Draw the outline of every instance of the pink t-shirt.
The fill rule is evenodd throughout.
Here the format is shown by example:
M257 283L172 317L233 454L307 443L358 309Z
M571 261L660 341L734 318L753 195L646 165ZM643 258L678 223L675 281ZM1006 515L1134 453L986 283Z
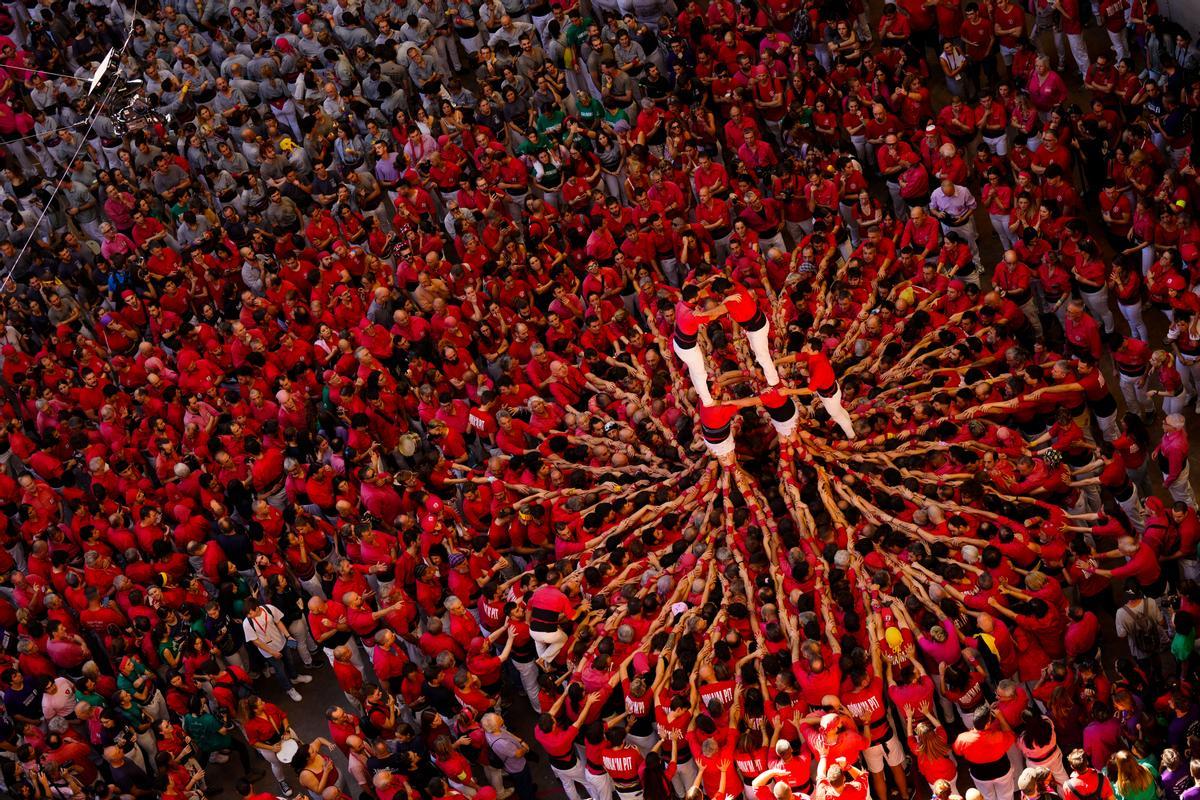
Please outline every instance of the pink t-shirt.
M961 648L955 626L951 620L944 618L939 621L940 626L944 629L947 635L945 641L937 642L928 636L922 635L918 640L918 645L921 650L939 663L953 664L957 662L961 655Z

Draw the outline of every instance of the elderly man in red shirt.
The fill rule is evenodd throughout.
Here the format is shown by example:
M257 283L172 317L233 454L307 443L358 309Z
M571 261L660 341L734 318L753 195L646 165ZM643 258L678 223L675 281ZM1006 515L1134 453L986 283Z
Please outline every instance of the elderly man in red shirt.
M921 259L929 259L935 254L941 241L941 229L938 221L928 214L923 207L918 206L912 209L911 215L904 228L901 239L900 245L902 249L911 245L918 249Z
M1193 488L1190 481L1190 468L1188 458L1189 449L1186 428L1186 419L1180 414L1169 414L1163 422L1163 436L1153 454L1162 474L1162 483L1174 500L1183 502L1194 509L1197 505Z
M1100 328L1094 318L1088 314L1083 301L1074 299L1068 302L1064 331L1068 346L1074 352L1085 353L1098 361L1102 354L1102 346Z

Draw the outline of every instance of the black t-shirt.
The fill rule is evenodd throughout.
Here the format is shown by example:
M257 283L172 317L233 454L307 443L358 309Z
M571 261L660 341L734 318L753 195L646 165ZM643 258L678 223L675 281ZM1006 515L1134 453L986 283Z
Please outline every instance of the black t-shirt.
M423 687L422 692L430 706L440 714L446 717L453 717L459 709L455 694L444 686L431 684L427 681Z
M276 605L281 611L285 625L289 625L304 616L302 596L293 588L288 586L282 591L272 591L272 604Z
M18 691L10 688L4 692L4 704L10 714L21 716L33 719L41 719L43 715L42 711L41 692L27 684L22 690Z
M153 788L152 782L142 769L127 759L120 767L114 767L110 763L107 767L110 776L111 782L124 792L129 792L136 788L148 791Z

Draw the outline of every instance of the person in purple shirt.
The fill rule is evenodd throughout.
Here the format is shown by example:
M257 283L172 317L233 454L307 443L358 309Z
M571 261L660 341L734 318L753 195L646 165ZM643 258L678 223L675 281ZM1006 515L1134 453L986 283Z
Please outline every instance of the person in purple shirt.
M1181 751L1186 749L1188 737L1188 731L1195 722L1200 721L1200 707L1182 691L1176 690L1171 692L1168 702L1172 714L1167 727L1167 743L1169 747ZM1181 764L1181 771L1185 765Z
M1160 762L1161 770L1160 777L1163 794L1163 800L1180 800L1181 794L1193 785L1192 776L1189 769L1189 765L1185 762L1179 751L1173 748L1168 748L1162 752Z
M1189 773L1193 785L1179 792L1179 800L1200 800L1200 759L1192 758L1189 764Z
M388 193L390 198L395 202L401 175L400 167L398 163L399 153L390 151L388 144L383 141L376 141L373 146L376 158L374 173L375 177Z

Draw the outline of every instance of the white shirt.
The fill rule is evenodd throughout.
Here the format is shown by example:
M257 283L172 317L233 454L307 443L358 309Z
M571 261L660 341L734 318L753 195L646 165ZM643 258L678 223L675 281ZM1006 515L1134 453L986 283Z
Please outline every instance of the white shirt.
M264 613L260 613L256 619L248 615L243 621L243 629L246 641L250 644L260 641L279 653L283 651L286 645L287 637L280 629L279 624L282 624L283 616L281 611L273 605L267 604L259 607ZM264 656L271 657L269 653L260 646L259 650Z

